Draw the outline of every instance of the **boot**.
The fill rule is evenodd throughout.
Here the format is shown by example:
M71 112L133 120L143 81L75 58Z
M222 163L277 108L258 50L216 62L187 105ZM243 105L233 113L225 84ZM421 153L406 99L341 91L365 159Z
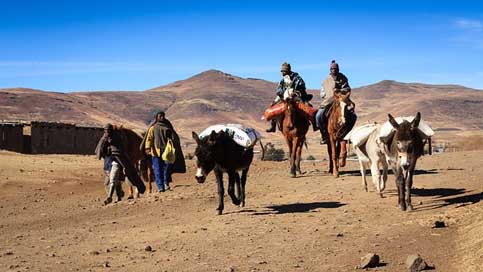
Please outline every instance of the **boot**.
M118 182L118 185L114 188L116 188L117 201L121 201L124 196L125 195L123 189L122 191L122 186L121 182Z
M326 137L327 133L321 129L321 134L320 145L322 145L327 144L327 139Z
M316 123L314 119L311 123L312 123L313 130L314 132L320 129L318 128Z
M266 132L271 133L275 132L276 130L276 122L273 118L273 120L271 120L271 126L270 128L266 130Z
M115 184L111 183L109 183L108 188L108 194L106 200L104 201L104 205L106 205L112 202L112 198L115 188Z

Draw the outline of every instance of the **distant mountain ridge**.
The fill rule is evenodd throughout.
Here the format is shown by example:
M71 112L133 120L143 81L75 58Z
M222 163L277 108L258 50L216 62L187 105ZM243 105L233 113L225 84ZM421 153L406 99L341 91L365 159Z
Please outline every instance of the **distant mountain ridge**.
M164 110L182 136L188 138L192 130L199 131L212 124L219 123L241 123L262 130L267 126L266 122L260 119L265 109L275 97L275 90L277 83L259 79L243 78L215 70L208 70L189 78L143 91L76 92L70 93L47 92L39 90L23 88L0 89L0 120L30 120L68 122L84 125L101 125L107 122L120 123L133 128L144 129L155 110ZM478 130L483 129L483 92L478 90L455 85L432 85L417 83L403 83L385 80L374 84L354 89L351 97L356 104L356 111L359 117L358 122L377 121L386 121L388 112L394 115L414 115L418 110L435 128L452 128L464 130L473 129ZM318 90L308 90L315 95L313 105L319 105Z

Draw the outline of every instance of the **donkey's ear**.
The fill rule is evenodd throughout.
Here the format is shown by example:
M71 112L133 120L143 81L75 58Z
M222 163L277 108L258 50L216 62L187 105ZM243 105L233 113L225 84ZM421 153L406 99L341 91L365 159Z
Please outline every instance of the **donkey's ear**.
M411 125L413 129L418 128L421 118L421 115L419 111L416 115L416 116L412 122Z
M209 140L215 140L217 135L217 133L213 130L212 130L209 136Z
M196 132L192 131L192 137L195 141L198 145L200 142L200 140L198 134Z
M399 125L392 115L389 113L388 112L388 116L390 124L396 129L400 128L399 127Z
M210 145L214 145L216 141L217 134L213 129L208 138L207 144L208 143Z

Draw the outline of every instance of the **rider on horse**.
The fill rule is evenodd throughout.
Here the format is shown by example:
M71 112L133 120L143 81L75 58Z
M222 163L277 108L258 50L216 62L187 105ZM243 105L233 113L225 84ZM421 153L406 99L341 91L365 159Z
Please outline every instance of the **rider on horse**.
M276 92L277 95L276 99L272 102L271 106L281 102L285 99L287 95L297 95L302 103L306 103L312 99L312 95L307 93L305 83L301 76L298 73L291 71L291 66L288 62L284 62L281 68L282 78L277 87ZM270 128L265 131L268 132L275 132L276 128L277 120L272 118Z
M320 144L325 144L327 141L326 137L327 135L327 122L326 114L330 109L331 106L334 101L334 93L340 92L345 93L350 93L351 89L349 85L347 77L343 74L339 72L339 66L337 62L333 59L330 65L330 74L327 78L323 80L321 89L320 94L322 101L318 111L316 115L316 119L317 127L320 128L321 135L321 139ZM350 113L348 120L348 127L352 128L355 122L355 115L354 110L355 104L349 99L350 103L346 106Z

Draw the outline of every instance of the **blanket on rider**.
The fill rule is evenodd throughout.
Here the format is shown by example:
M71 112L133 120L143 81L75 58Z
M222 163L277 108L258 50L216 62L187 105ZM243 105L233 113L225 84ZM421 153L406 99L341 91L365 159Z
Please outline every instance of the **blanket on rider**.
M274 105L265 110L264 115L264 119L268 121L276 118L283 115L287 105L286 102L282 102ZM317 109L313 107L308 103L304 103L300 101L295 101L295 105L297 110L305 116L310 121L314 119L317 112Z

